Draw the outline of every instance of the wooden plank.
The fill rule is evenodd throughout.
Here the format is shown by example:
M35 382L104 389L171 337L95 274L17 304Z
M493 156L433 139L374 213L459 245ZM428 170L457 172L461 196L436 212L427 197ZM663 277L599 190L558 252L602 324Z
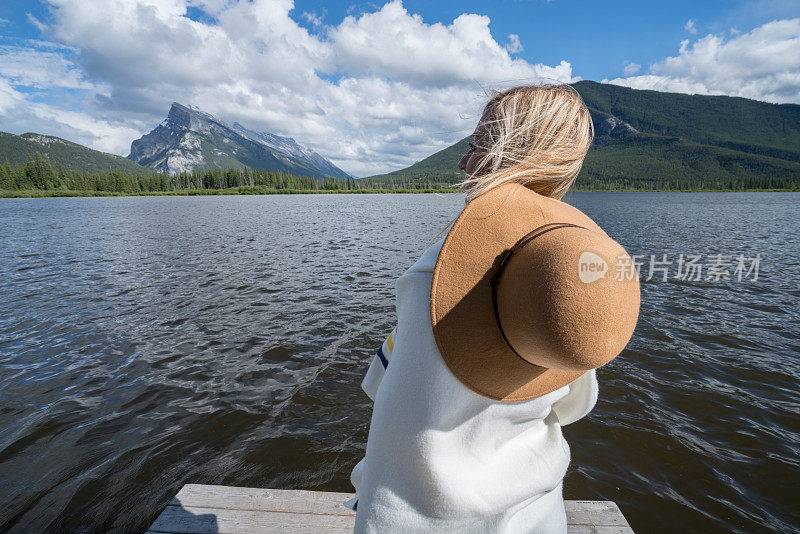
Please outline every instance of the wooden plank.
M624 516L615 503L611 501L565 501L565 507L567 514L568 524L579 525L612 526L630 527Z
M567 533L570 534L634 534L633 530L629 527L621 526L606 526L584 525L580 525L568 524Z
M355 494L298 490L288 490L233 487L208 485L186 484L170 503L170 505L207 508L223 508L243 510L253 510L295 513L309 513L339 515L355 515L354 511L344 506L344 502L354 497Z
M186 484L149 529L148 534L178 533L183 534L227 533L234 534L263 531L309 532L352 532L356 513L343 504L355 495L346 493L250 488ZM568 523L568 533L573 534L634 534L632 529L615 503L611 501L565 501Z
M260 532L306 533L310 534L327 533L353 533L356 515L349 516L302 513L242 510L219 508L202 508L174 506L170 504L149 529L155 532L175 534L250 534Z
M579 525L569 524L567 530L567 534L634 534L632 529L629 527L601 526L587 525ZM170 532L160 532L149 530L144 534L174 534Z

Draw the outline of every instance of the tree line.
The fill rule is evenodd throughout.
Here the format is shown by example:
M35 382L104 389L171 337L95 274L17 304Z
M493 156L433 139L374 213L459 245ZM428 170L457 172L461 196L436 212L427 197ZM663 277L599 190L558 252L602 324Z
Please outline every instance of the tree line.
M29 158L26 163L14 166L7 162L0 164L0 190L10 191L67 192L101 192L127 194L212 192L238 189L240 193L323 191L347 191L358 192L381 191L427 191L460 190L454 182L452 174L440 176L435 173L414 177L399 176L381 180L328 177L320 178L293 175L287 172L245 168L198 170L171 175L163 173L138 174L119 170L95 173L67 170L61 166L54 166L39 152ZM607 191L689 191L706 190L729 191L762 190L800 190L800 181L793 177L779 176L712 177L702 180L695 178L645 178L611 177L584 169L573 186L572 190Z
M61 166L53 166L45 156L38 152L32 157L28 157L27 162L14 166L7 161L0 165L0 190L15 191L96 191L122 193L134 193L219 190L238 188L282 190L352 191L366 189L383 189L382 185L357 181L351 177L342 178L334 177L320 178L294 175L284 171L273 171L245 168L197 170L170 175L163 173L138 174L119 170L95 173L68 170ZM420 189L423 184L413 184L409 189Z
M662 191L666 192L697 191L746 191L771 190L800 191L800 179L791 176L751 175L740 177L724 177L710 176L704 179L691 176L677 178L671 177L662 177L655 173L656 177L637 178L626 176L613 176L584 169L579 175L570 190L589 191ZM377 187L394 187L406 189L413 184L419 184L426 189L443 189L456 187L458 178L451 173L427 173L407 176L397 175L384 175L379 179L365 178L360 180L366 185ZM645 171L641 176L648 176Z

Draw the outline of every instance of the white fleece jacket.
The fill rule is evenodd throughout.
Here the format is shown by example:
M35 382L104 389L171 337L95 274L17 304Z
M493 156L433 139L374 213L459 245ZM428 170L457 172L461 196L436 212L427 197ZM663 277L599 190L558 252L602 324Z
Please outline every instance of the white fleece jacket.
M397 326L371 364L361 386L374 402L365 458L353 469L351 477L357 496L347 504L357 509L355 533L440 532L566 533L567 526L562 494L562 483L571 455L560 428L585 416L597 402L598 386L593 369L570 384L542 397L522 402L504 403L482 397L461 384L447 368L437 348L432 331L429 306L431 278L443 238L429 248L396 282Z

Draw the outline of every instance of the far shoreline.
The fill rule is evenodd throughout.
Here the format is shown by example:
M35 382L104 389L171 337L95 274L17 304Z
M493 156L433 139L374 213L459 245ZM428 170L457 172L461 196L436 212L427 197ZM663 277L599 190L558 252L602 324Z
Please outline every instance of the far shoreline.
M91 198L114 197L142 197L147 196L164 197L211 196L245 196L333 194L464 194L464 190L458 189L360 189L336 190L314 189L281 189L243 190L239 188L223 189L158 191L128 192L98 191L91 190L81 191L59 190L0 190L0 198L6 199L23 198ZM744 189L740 190L720 189L662 190L654 189L629 189L615 190L593 189L570 189L569 192L593 193L709 193L800 192L798 189Z

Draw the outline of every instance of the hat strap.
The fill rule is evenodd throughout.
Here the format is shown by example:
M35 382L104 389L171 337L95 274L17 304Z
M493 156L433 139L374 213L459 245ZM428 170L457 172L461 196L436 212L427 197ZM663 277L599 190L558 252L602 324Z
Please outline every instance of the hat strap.
M527 363L534 365L523 357L516 351L504 332L501 321L499 311L497 300L497 287L501 276L509 260L513 253L527 244L534 239L550 231L562 228L571 227L587 229L585 227L569 223L562 222L560 223L549 223L536 228L521 238L509 249L504 252L499 267L489 282L492 292L492 298L494 313L497 325L503 339L512 352Z

